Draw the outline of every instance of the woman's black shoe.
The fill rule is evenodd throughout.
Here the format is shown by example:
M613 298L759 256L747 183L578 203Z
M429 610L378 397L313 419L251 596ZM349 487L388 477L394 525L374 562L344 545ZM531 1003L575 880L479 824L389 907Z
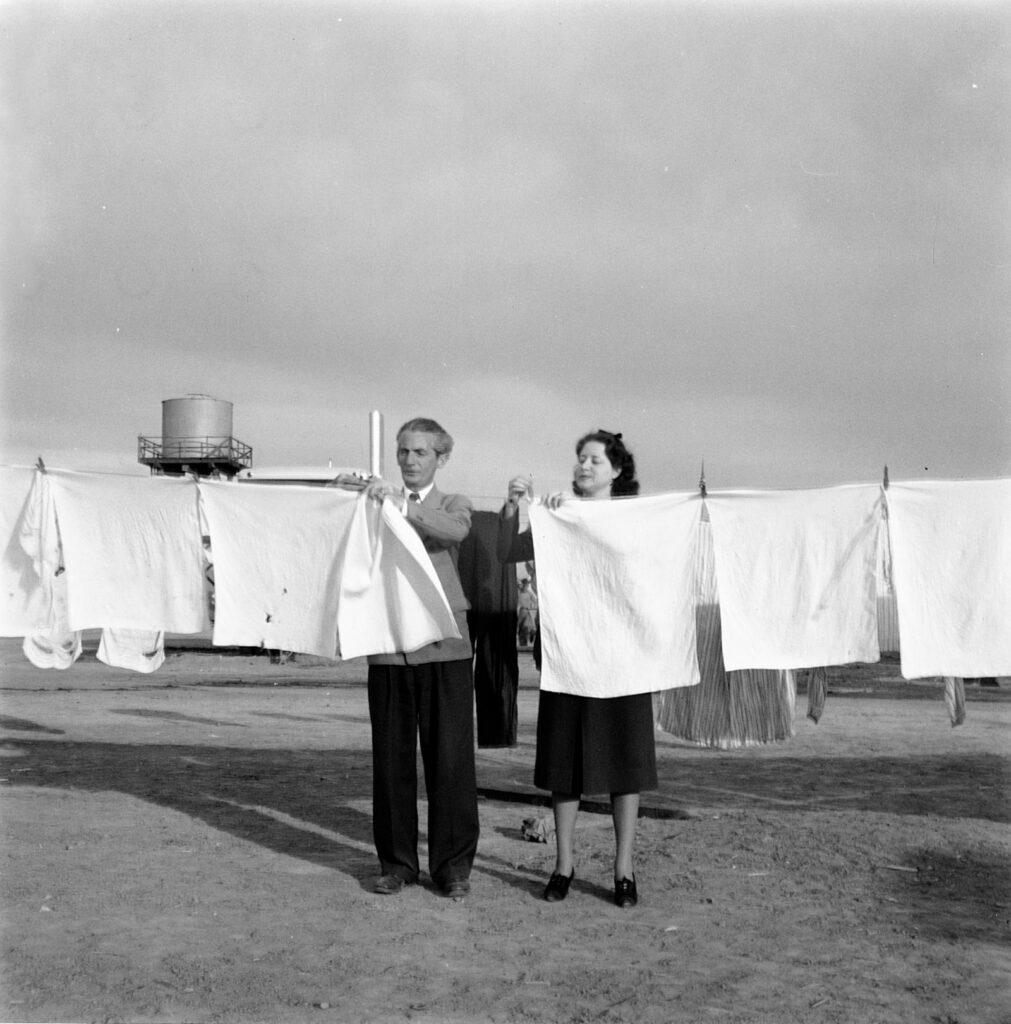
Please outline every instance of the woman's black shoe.
M574 877L574 871L568 876L564 876L556 872L552 873L543 893L543 899L549 902L558 902L564 900L568 894L569 888Z
M615 905L623 909L637 906L638 898L636 883L634 873L632 879L623 878L619 880L615 880L615 890L614 897Z

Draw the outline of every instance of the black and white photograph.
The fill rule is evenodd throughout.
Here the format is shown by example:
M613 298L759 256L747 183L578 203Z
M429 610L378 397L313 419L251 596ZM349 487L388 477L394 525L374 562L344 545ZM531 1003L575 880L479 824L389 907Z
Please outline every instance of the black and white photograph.
M47 1024L1011 1024L1011 6L987 0L3 0L0 28L0 1023Z

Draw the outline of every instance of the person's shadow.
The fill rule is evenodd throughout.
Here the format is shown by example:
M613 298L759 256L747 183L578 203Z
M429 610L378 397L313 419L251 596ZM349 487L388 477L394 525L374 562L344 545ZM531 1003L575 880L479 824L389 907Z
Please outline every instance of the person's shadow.
M5 730L32 734L31 738L5 740L2 750L9 760L8 785L99 792L115 791L183 813L246 841L348 875L370 892L379 869L373 842L371 813L357 805L372 806L371 759L368 750L327 750L229 747L188 744L82 742L35 738L62 733L26 719L0 718ZM533 884L504 859L483 856L479 848L476 868L526 892ZM120 713L217 727L236 726L240 723L170 712L135 709ZM424 796L419 763L419 795Z
M377 872L371 815L353 806L360 801L371 801L371 765L366 751L244 748L174 744L121 744L102 742L72 742L34 738L6 740L3 747L16 770L8 773L8 785L105 792L116 791L169 808L274 851L346 873L367 885ZM5 725L10 730L39 732L37 725L19 722Z

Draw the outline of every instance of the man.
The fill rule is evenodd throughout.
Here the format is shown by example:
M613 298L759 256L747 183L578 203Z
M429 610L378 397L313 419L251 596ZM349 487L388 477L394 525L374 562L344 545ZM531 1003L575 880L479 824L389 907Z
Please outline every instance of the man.
M434 485L435 474L448 462L454 440L433 419L415 418L402 425L397 436L397 459L404 487L373 477L364 488L371 499L395 501L423 540L455 617L462 638L435 642L415 651L369 657L368 696L372 730L374 837L382 871L373 891L392 896L416 881L419 873L416 754L419 735L428 801L428 855L430 876L446 896L461 900L470 890L469 878L479 835L474 752L472 653L466 618L467 606L457 568L459 546L470 530L472 506L466 496L442 493Z

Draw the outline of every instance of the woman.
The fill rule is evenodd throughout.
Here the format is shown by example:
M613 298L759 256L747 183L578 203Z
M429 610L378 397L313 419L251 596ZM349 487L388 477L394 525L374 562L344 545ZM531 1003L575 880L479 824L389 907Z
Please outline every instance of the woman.
M542 896L551 903L565 899L574 876L574 833L581 794L610 792L615 833L614 900L622 908L636 906L638 895L632 860L640 792L657 786L652 696L648 693L612 698L591 698L540 691L534 781L537 787L551 791L556 833L556 865ZM572 490L582 500L605 500L638 494L634 459L619 434L599 430L587 434L577 442ZM518 501L532 493L532 479L520 475L509 482L507 500L500 517L499 556L503 562L520 562L534 558L531 531L518 532ZM558 493L547 498L548 507L556 508L566 497Z

